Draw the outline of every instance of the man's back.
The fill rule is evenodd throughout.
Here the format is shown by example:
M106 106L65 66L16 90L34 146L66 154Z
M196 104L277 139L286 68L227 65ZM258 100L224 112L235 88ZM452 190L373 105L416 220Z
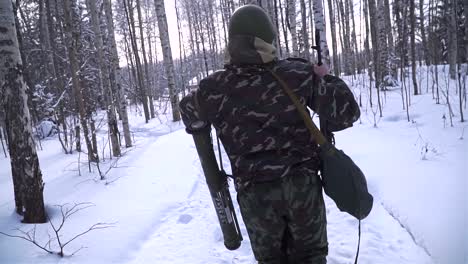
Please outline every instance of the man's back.
M317 145L307 129L290 98L285 94L280 85L266 67L268 67L279 75L286 82L299 98L302 104L315 108L314 99L321 98L326 94L318 95L317 81L312 66L304 61L296 60L282 60L263 65L237 66L228 66L223 70L214 73L200 82L200 86L196 96L203 118L212 123L217 130L232 164L233 175L245 180L266 181L285 176L289 172L297 167L310 170L318 170L319 160L317 154ZM351 98L345 98L349 101L354 100L351 93ZM182 101L181 107L185 108Z

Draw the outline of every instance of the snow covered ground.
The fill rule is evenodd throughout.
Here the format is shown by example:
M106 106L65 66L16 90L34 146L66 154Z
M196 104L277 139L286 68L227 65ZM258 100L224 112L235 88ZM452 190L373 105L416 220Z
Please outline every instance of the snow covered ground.
M143 118L131 112L131 124L137 146L127 150L123 158L104 161L102 165L103 172L110 166L114 167L106 174L106 180L100 181L97 172L87 173L87 164L80 164L81 177L78 172L78 154L64 155L57 140L53 138L41 142L44 150L39 152L45 183L44 193L48 211L55 224L62 218L56 205L92 202L94 206L76 213L64 224L62 236L65 241L99 222L112 223L113 227L91 232L77 239L65 248L65 253L70 254L84 246L84 248L71 257L60 258L49 254L23 240L0 236L0 263L160 263L165 264L196 263L254 263L246 230L240 218L244 240L240 249L233 251L226 250L191 137L184 132L182 124L168 122L166 116L161 116L161 122L156 119L145 125ZM411 123L406 121L406 112L402 110L400 90L388 90L384 107L384 115L374 128L371 108L367 103L367 89L362 89L363 104L361 121L352 128L336 134L337 146L345 150L364 171L375 200L373 212L362 222L362 240L359 263L406 264L459 264L468 263L467 189L468 135L467 123L460 123L458 116L454 118L454 127L444 126L442 117L448 110L445 105L436 105L424 88L424 95L413 97L410 112ZM357 220L338 211L331 200L327 199L328 232L330 247L328 262L332 264L353 263L357 244ZM13 190L8 159L0 155L0 232L19 234L14 229L29 230L33 226L21 224L14 212ZM52 235L50 224L37 225L36 239L44 245L48 240L47 231ZM356 96L360 94L359 81L349 79L348 84L354 83ZM235 190L230 192L235 198ZM240 213L235 203L239 219Z

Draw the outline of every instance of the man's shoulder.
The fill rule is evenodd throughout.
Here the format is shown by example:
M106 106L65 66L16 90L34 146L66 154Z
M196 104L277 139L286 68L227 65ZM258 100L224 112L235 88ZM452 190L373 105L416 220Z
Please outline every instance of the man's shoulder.
M306 59L298 57L289 57L285 59L286 61L293 62L298 62L308 64L310 64L310 62Z
M202 83L217 82L221 81L225 75L226 74L226 70L224 69L218 69L207 76L201 79L200 84Z
M291 71L304 70L310 73L312 72L313 66L309 61L303 58L294 57L290 57L283 60L280 60L278 63L279 68L286 71L293 70Z
M277 72L282 73L289 75L293 75L299 78L308 77L312 75L313 75L313 65L308 61L302 58L286 58L288 59L280 60L278 63L276 69Z

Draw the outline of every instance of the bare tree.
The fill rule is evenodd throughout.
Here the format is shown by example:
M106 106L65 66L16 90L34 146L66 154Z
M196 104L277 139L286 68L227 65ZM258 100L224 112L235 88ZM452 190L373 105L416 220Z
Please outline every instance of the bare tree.
M167 22L166 14L165 13L164 0L155 0L155 7L156 13L158 20L158 26L160 35L161 43L161 47L163 52L164 62L168 83L169 94L172 108L172 114L174 123L175 122L180 120L180 114L178 106L179 102L179 96L178 91L175 86L175 75L171 49L169 38Z
M120 145L118 138L118 129L116 116L115 112L114 97L111 85L110 84L110 77L107 65L105 65L104 58L104 49L101 32L98 13L95 1L88 0L87 3L91 17L92 28L95 36L94 41L95 46L98 57L99 73L101 89L104 95L106 104L107 121L110 138L112 149L113 156L117 157L121 155Z
M138 48L136 33L135 26L135 21L133 11L131 6L127 4L129 0L124 0L123 5L127 22L131 45L133 52L136 69L135 75L135 79L137 79L137 84L139 91L139 95L140 101L143 107L145 118L146 123L148 123L150 119L150 115L148 103L147 88L144 79L142 66Z
M119 60L116 43L112 8L110 0L103 0L105 14L106 16L106 23L109 40L110 49L111 71L110 81L111 87L117 93L116 98L119 108L119 112L122 120L122 124L125 142L126 147L132 147L132 141L131 137L127 109L127 102L121 83L121 70L119 64Z
M95 140L91 141L89 136L95 137L94 121L90 120L91 134L88 125L88 115L84 101L84 97L78 74L80 70L78 63L77 56L80 36L80 32L78 28L80 19L76 13L76 0L64 0L64 7L65 29L69 41L67 46L72 82L73 91L78 109L79 111L80 121L83 131L88 153L88 160L91 162L99 162Z

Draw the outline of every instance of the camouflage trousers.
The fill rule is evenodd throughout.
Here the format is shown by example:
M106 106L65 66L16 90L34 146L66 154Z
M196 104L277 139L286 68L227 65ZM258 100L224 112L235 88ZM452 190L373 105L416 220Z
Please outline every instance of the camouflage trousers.
M322 192L322 186L319 177L314 173L299 172L275 181L252 184L237 194L242 216L247 229L254 255L259 264L325 264L328 251L328 247L326 227L326 215Z

